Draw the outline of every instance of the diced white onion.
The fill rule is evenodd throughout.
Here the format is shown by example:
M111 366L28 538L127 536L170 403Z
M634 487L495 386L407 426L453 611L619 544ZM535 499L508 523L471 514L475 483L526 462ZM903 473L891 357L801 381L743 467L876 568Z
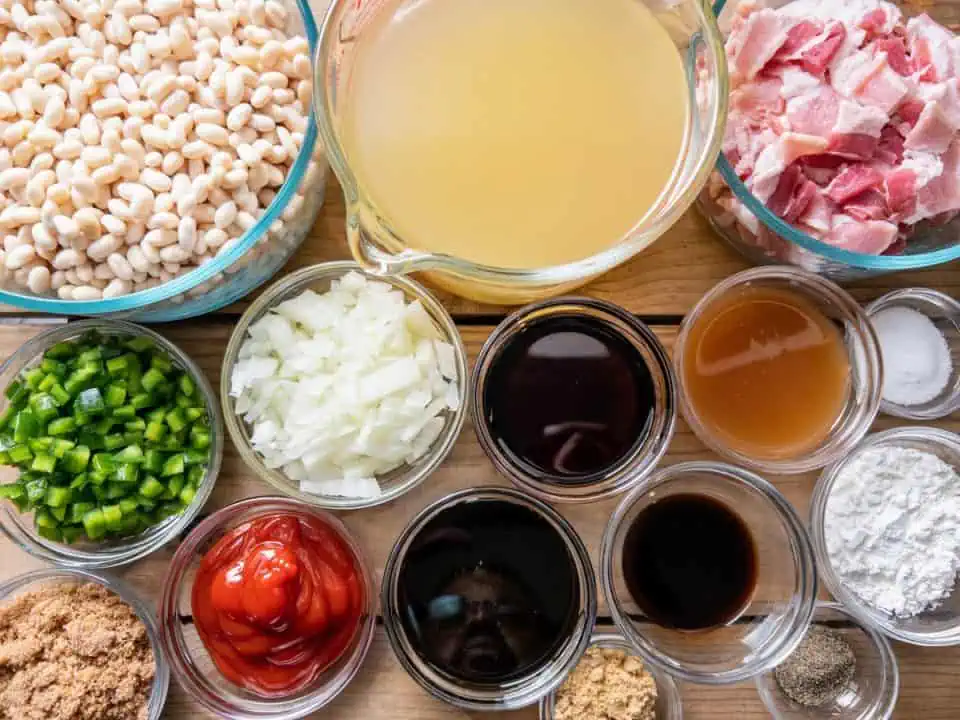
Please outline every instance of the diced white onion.
M333 283L330 290L322 295L309 290L281 304L250 327L231 375L231 394L235 399L235 409L249 426L251 443L269 468L278 468L307 493L358 498L375 498L382 492L376 478L424 456L442 433L446 414L460 408L455 348L444 339L419 301L409 302L401 291L352 271Z

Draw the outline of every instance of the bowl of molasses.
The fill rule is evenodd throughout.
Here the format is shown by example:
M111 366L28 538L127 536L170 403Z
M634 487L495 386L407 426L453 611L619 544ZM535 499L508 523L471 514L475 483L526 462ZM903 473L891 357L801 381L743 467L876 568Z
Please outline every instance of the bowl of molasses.
M512 314L495 329L480 352L473 374L473 423L481 445L498 471L522 489L548 502L589 502L627 491L645 478L662 458L673 435L677 412L677 390L669 358L661 341L650 328L619 306L595 299L566 297L529 305Z
M658 470L623 499L608 523L601 545L600 581L616 626L645 662L678 678L697 683L722 685L744 681L777 666L798 646L808 627L815 607L817 575L811 542L800 518L787 500L768 481L749 471L719 462L688 462Z
M597 591L589 553L571 526L550 506L518 490L494 487L465 490L443 498L417 515L400 535L385 565L381 594L381 609L389 642L402 665L421 686L436 697L467 711L508 710L532 705L559 686L579 661L589 644L597 613Z

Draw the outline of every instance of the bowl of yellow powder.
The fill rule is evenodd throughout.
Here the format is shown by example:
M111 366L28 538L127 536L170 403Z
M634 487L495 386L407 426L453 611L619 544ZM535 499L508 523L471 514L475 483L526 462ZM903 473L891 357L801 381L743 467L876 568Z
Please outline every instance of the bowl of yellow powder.
M539 720L678 720L683 717L680 693L673 679L658 669L648 666L635 654L626 639L618 633L595 633L582 659L559 688L542 699L539 708Z

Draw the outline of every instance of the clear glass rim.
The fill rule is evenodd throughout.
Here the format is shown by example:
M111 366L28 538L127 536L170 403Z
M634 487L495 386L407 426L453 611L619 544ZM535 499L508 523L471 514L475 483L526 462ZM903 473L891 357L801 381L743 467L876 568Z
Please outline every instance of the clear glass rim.
M747 680L780 664L801 642L813 615L817 595L818 575L813 547L804 525L791 504L771 483L751 471L721 462L709 461L693 461L673 465L659 470L622 500L608 522L601 541L599 574L601 586L615 625L644 661L676 677L693 683L711 685L725 685ZM755 651L752 661L724 671L704 671L666 655L634 628L628 611L616 592L615 575L618 559L615 555L617 539L629 513L638 501L660 487L681 479L688 475L712 475L721 480L748 487L766 500L790 539L797 585L793 590L789 604L789 618L784 621L775 635L765 640L762 653Z
M694 434L710 449L733 462L759 472L782 474L797 474L819 469L841 457L866 435L879 412L883 377L882 362L878 340L866 312L849 293L833 282L803 269L790 266L762 266L745 270L730 276L716 285L703 296L683 319L674 345L673 365L677 380L681 412ZM841 311L848 332L854 331L860 352L856 352L858 370L866 380L866 401L843 425L835 426L828 437L818 448L793 458L756 458L729 447L702 423L689 397L684 380L684 358L687 341L691 330L707 308L732 289L748 282L783 281L792 283L801 291L826 301Z
M466 350L453 318L440 302L419 283L405 276L381 276L370 273L354 261L333 261L303 268L286 276L268 287L244 313L236 324L225 351L221 373L219 395L227 430L245 465L278 491L312 506L337 510L353 510L378 506L394 500L420 484L436 471L453 449L463 427L467 414L469 376ZM433 450L418 461L423 464L402 482L373 498L345 498L309 494L302 491L279 470L268 468L250 444L247 434L241 426L242 419L234 412L234 399L230 394L231 375L249 327L254 322L296 286L339 277L353 270L374 281L387 283L403 291L408 298L418 300L438 325L446 341L453 346L459 381L458 393L460 405L452 414Z
M947 294L933 289L916 287L897 290L887 293L865 307L869 318L881 311L890 307L903 306L916 307L914 301L926 308L936 308L955 325L960 333L960 302ZM941 419L960 409L960 383L955 383L952 392L946 394L941 401L926 407L921 406L915 407L900 405L881 398L880 411L885 414L909 420L934 420ZM928 314L924 308L924 314Z
M329 704L347 687L359 671L373 642L376 624L376 589L368 561L352 534L339 518L322 509L306 505L288 497L264 496L244 499L230 504L213 513L194 527L178 547L167 569L158 606L160 637L174 677L193 699L215 714L235 720L297 720ZM255 518L278 513L307 515L318 519L336 532L352 552L361 575L366 597L366 606L352 647L342 656L346 663L329 682L297 698L255 699L249 697L227 696L199 670L193 665L181 631L178 612L178 600L194 555L202 545L220 531Z
M36 570L15 576L0 584L0 602L4 601L13 594L28 589L30 585L59 581L75 583L91 582L102 586L114 593L132 608L145 627L155 661L155 673L147 709L148 720L159 720L163 712L169 687L170 669L160 640L157 622L151 609L125 581L107 574L72 568L59 567Z
M240 260L264 235L285 209L296 194L306 173L319 137L315 114L310 113L302 147L277 194L263 214L237 241L233 246L210 261L176 278L157 286L119 297L93 300L64 300L56 297L28 295L0 288L0 302L26 310L57 314L100 315L111 313L128 313L146 308L185 293L208 281ZM315 51L319 35L313 12L307 0L291 0L295 5L302 21L311 56Z
M143 558L159 549L183 532L195 519L209 498L219 475L222 462L224 432L223 419L217 396L204 373L188 355L173 343L152 329L123 320L100 318L91 318L57 325L36 335L25 343L0 366L0 376L27 366L53 344L92 330L104 333L148 337L187 372L201 390L210 420L211 434L210 460L205 474L190 505L180 514L167 519L135 537L110 543L90 550L45 540L37 535L21 519L21 514L7 501L0 509L0 531L29 554L68 568L107 568L128 564Z
M887 272L899 270L918 269L949 262L960 257L960 243L954 246L929 252L907 255L872 255L850 251L827 244L801 231L774 214L747 189L724 154L720 151L717 162L717 169L732 192L768 229L808 251L824 257L830 261L865 269ZM717 0L712 7L717 18L726 5L728 0Z
M683 715L681 695L677 684L672 676L661 669L644 663L644 667L653 677L657 687L658 697L663 697L667 713L665 717L658 716L657 720L682 720ZM636 657L636 652L627 639L621 634L617 632L604 632L596 631L591 637L587 649L597 646L622 650ZM555 705L558 688L541 699L539 705L539 720L554 720Z
M879 656L882 673L881 688L872 704L851 720L888 720L892 717L899 693L899 669L895 654L887 638L869 625L863 623L841 603L818 601L811 624L817 624L817 613L826 612L840 615L853 625L855 629L867 637ZM772 671L753 678L759 696L772 717L778 720L780 717L776 711L776 705L768 686L763 683L763 679L772 675Z
M409 269L437 269L487 281L513 285L542 286L573 282L605 272L641 252L677 222L692 204L712 172L722 144L727 116L729 81L723 37L708 3L688 2L696 14L699 27L693 38L706 48L717 69L716 86L711 94L714 109L708 122L691 121L704 132L705 141L687 180L686 188L674 197L672 206L642 232L637 232L635 227L610 248L580 261L531 270L501 268L466 261L447 254L409 250L390 257L398 261L409 260ZM382 222L373 202L366 196L351 169L337 131L333 105L325 80L334 70L330 62L334 45L340 40L336 21L349 6L357 4L357 0L332 0L320 22L320 38L314 59L315 87L313 99L320 137L327 152L328 162L341 183L348 207L348 234L362 230L350 224L349 206L355 203L371 209L378 219L376 229L400 247L407 248L408 244L393 233L387 223ZM414 268L425 257L437 263ZM691 86L691 102L695 105Z
M397 538L385 564L381 585L380 604L384 628L393 652L410 677L433 696L458 708L469 711L496 711L517 709L535 704L544 696L559 687L579 661L590 642L597 615L597 586L592 563L585 545L570 523L549 505L519 490L492 486L466 489L448 495L426 507L411 520ZM551 524L567 547L579 586L580 602L577 619L569 637L554 652L551 658L525 674L495 689L483 685L453 682L434 670L418 654L411 644L403 627L398 597L399 573L407 551L414 538L426 524L441 512L456 505L478 501L503 501L527 508Z
M471 381L472 394L471 411L472 422L481 447L499 472L521 488L541 499L551 502L592 502L621 493L635 486L653 471L666 452L674 433L677 415L677 385L668 353L660 340L648 326L621 307L606 301L582 297L560 297L528 305L511 314L494 329L484 344L476 360ZM504 346L529 324L551 316L595 318L636 348L644 358L657 392L658 403L654 410L654 418L645 438L611 468L595 474L583 483L544 483L515 463L504 453L493 437L486 419L485 387L488 375Z
M917 632L901 629L886 615L868 606L844 585L834 570L827 551L824 525L827 504L834 484L842 468L861 452L870 448L887 445L897 445L900 440L939 445L960 457L960 435L938 428L918 426L896 428L871 434L843 458L824 469L814 488L810 509L810 535L821 578L827 589L861 624L875 629L892 639L919 646L930 647L943 647L960 645L960 616L952 628L934 633Z

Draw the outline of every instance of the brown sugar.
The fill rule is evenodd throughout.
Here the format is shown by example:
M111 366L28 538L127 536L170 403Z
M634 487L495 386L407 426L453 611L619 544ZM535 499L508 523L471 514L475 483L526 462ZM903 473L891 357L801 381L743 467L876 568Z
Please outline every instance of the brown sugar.
M555 705L554 716L556 720L654 720L656 716L657 689L654 679L644 666L641 660L621 650L598 647L591 647L558 691Z
M144 624L121 598L98 584L57 583L20 596L0 607L0 720L145 720L155 671L154 657Z

